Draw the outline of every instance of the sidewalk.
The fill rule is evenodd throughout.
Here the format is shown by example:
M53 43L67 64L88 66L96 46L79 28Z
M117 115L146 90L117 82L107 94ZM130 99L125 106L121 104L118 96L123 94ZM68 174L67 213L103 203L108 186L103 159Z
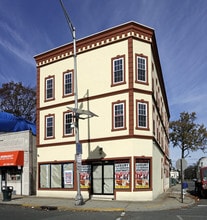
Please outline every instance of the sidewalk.
M183 203L181 202L180 189L180 184L172 187L166 192L161 195L153 201L140 202L122 201L89 200L85 202L85 204L81 206L75 206L75 202L74 199L58 198L50 198L31 196L22 196L12 195L12 201L2 201L2 193L0 199L0 205L4 204L11 205L20 205L24 207L39 208L39 209L52 210L58 209L59 210L83 211L118 211L122 212L127 211L146 211L163 210L174 209L185 208L192 205L196 202L196 199L188 193L184 196Z

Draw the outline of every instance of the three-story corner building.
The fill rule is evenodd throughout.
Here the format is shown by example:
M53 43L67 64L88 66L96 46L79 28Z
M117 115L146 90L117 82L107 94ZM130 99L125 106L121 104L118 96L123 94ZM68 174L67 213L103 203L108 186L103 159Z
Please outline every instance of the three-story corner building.
M168 127L170 114L158 52L154 30L150 28L134 22L130 22L81 39L77 41L77 60L78 108L91 111L99 116L79 121L79 138L82 145L82 164L80 174L80 188L84 199L95 197L107 197L111 199L141 201L154 199L169 187L169 150ZM70 43L35 56L37 71L37 143L38 181L37 196L49 196L73 198L76 196L77 188L75 155L76 151L75 132L71 125L74 121L74 114L67 107L74 108L74 69L73 44Z

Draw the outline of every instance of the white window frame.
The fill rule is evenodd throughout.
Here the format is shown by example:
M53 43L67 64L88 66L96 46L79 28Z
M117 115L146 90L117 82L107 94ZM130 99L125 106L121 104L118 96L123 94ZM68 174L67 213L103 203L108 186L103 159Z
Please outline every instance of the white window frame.
M148 107L147 103L141 102L137 102L137 111L138 117L137 115L138 119L137 119L138 121L137 122L138 128L148 128L148 120L147 122L148 118ZM144 109L140 109L140 106L144 106ZM143 118L145 119L144 121L145 125L140 124L143 123ZM140 117L142 117L142 120L140 120Z
M71 127L71 125L73 122L73 112L65 112L64 115L64 136L73 135L73 130L74 129L70 128L70 132L68 134L67 131L67 126ZM67 116L70 115L71 115L71 120L69 121L67 121Z
M125 104L123 103L114 103L113 106L113 121L114 119L113 128L116 129L123 129L125 126ZM117 117L122 117L122 126L116 126L117 123L116 120ZM122 106L121 113L117 114L119 110L116 111L116 107L119 107L117 106Z
M54 136L54 116L46 116L45 120L46 118L45 130L46 128L46 135L45 133L47 139L48 138L53 138ZM52 131L52 135L48 135L48 129L51 128L52 129L51 133ZM51 119L52 119L51 124L51 126L48 126L48 122L49 124L48 120Z
M64 73L64 96L69 95L73 93L73 72L71 71ZM70 75L70 82L66 82L66 76L67 76ZM65 88L68 86L70 86L70 92L66 92L67 89Z
M142 56L137 56L137 80L138 82L142 82L146 83L147 81L147 58ZM140 78L139 77L140 73L139 75L139 71L142 71L142 73L144 76L144 80ZM144 61L143 63L140 63L139 60Z
M117 84L125 82L124 81L124 57L119 57L121 58L117 58L113 59L113 84ZM117 73L117 75L120 74L119 71L120 73L121 71L121 77L122 79L118 81L115 81L116 78L118 78L120 78L120 75L117 77L116 76ZM116 64L116 62L121 62L121 64ZM122 67L119 69L120 68L116 69L116 67Z
M48 78L46 80L46 86L45 90L46 94L46 100L50 100L54 98L54 78L52 77ZM48 97L49 91L51 94L52 95ZM49 84L49 82L50 81L53 83Z

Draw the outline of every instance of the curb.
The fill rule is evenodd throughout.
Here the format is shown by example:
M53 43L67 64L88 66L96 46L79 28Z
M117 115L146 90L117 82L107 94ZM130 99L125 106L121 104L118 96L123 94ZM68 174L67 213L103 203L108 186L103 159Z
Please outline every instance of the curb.
M21 205L20 203L20 206L27 208L38 209L48 211L52 211L56 210L63 211L72 211L89 212L122 212L126 211L122 208L88 208L76 207L78 208L73 207L69 208L71 207L59 206L60 207L54 206L42 206L30 204L23 204Z

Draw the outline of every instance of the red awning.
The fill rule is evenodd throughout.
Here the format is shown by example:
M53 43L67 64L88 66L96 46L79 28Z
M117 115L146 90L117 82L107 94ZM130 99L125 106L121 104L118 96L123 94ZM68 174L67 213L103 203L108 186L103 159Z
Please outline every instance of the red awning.
M0 167L5 166L23 166L24 164L24 151L11 151L9 152L0 152Z

